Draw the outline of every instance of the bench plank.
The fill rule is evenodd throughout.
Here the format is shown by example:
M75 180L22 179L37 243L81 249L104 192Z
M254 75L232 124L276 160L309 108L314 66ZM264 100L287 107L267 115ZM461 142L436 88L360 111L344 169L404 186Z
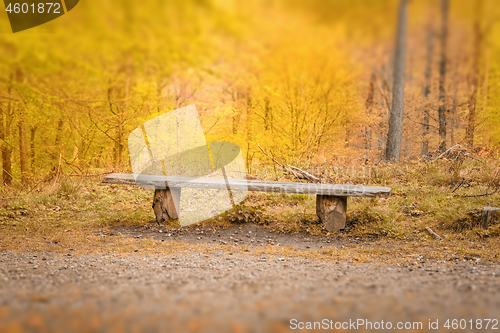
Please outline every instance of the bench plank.
M295 193L316 195L337 196L372 197L388 197L391 193L391 189L387 187L357 185L327 184L286 182L264 181L228 178L226 183L225 179L221 178L199 178L179 177L149 176L140 175L140 185L151 187L158 189L166 189L165 181L169 185L167 186L180 188L184 187L191 188L222 189L227 189L228 183L231 190L240 191L259 191L264 192ZM103 183L121 184L128 185L137 185L133 174L121 174L115 173L105 176Z

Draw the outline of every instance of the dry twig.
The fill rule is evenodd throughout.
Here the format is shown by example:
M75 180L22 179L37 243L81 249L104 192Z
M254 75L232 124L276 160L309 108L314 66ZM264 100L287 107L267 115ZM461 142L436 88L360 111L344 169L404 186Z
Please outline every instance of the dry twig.
M442 240L442 238L437 234L429 227L426 226L425 229L431 236L437 240Z
M492 181L489 183L485 193L480 194L464 195L454 195L454 197L480 197L485 196L492 195L496 193L500 190L500 182L497 183L497 179L500 175L500 169L496 174ZM464 182L464 180L460 182L459 186L453 191L451 192L454 193ZM494 191L490 192L488 192L491 186L496 186L494 187Z

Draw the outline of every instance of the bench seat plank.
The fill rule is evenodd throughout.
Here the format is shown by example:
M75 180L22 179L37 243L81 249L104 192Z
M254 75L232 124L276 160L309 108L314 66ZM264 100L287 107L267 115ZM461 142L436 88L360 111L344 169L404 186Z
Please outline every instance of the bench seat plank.
M391 193L391 189L387 187L356 185L328 184L266 181L239 179L234 179L228 178L227 181L231 190L240 191L259 191L264 192L295 193L317 195L340 196L367 197L388 197ZM221 178L199 178L177 177L153 176L147 176L141 175L141 186L148 186L160 189L166 189L165 182L168 181L168 187L189 188L223 189L227 189L227 185L225 179ZM121 174L115 173L105 176L103 183L121 184L128 185L137 185L133 174Z

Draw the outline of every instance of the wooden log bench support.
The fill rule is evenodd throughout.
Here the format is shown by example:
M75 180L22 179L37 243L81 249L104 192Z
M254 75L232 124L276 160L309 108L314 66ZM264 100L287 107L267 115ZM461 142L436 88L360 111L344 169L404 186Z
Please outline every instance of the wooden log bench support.
M482 228L486 229L491 226L496 224L496 223L500 222L500 208L492 207L484 207L482 210Z
M165 221L174 220L179 218L180 204L180 199L181 187L168 187L165 189L155 189L152 207L154 211L157 223L160 224Z
M331 231L337 231L345 228L346 223L347 201L347 196L317 195L316 200L316 213L319 218L323 223L326 230Z
M316 213L327 231L337 231L345 228L346 224L347 200L348 196L361 197L388 197L391 193L391 189L386 187L354 185L282 182L239 179L206 178L169 177L161 176L141 176L139 184L137 184L133 174L110 174L104 178L103 183L121 184L128 185L139 185L143 187L154 188L153 208L158 223L179 217L181 188L227 189L229 184L232 191L252 191L286 193L309 194L317 196L316 203Z

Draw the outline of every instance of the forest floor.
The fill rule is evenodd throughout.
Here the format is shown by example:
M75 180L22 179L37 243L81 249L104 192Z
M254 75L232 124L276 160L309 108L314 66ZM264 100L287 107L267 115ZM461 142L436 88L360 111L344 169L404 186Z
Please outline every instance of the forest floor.
M456 319L475 331L480 319L484 330L488 319L500 320L500 266L497 260L467 253L461 240L380 240L338 235L328 237L301 232L294 234L273 232L271 228L251 223L226 227L198 226L163 229L151 222L141 226L121 226L93 231L95 237L110 239L118 238L137 243L136 249L124 251L110 251L106 245L96 247L91 252L54 243L43 251L19 250L0 251L0 332L230 332L283 332L313 322L321 322L324 329L348 323L351 331L372 331L366 322L378 325L407 325L408 331L429 330L429 320L434 323L438 320L439 331L449 331L445 321ZM489 328L500 328L496 321L490 321ZM152 252L148 242L156 244ZM476 241L478 247L489 245Z
M485 228L481 223L481 207L500 206L499 160L493 160L485 165L475 161L462 166L462 181L454 181L448 161L384 167L367 173L365 178L332 178L327 182L390 186L393 194L387 199L353 198L348 199L347 228L340 232L328 233L315 216L315 196L262 193L249 193L241 207L248 213L242 221L234 211L200 223L182 228L175 224L156 225L151 207L152 192L132 186L103 185L100 179L68 177L29 188L5 189L0 196L0 332L280 332L308 326L311 322L321 322L321 329L342 326L345 331L367 331L403 325L410 331L432 330L449 331L462 327L466 331L497 331L500 327L500 223ZM431 227L443 240L436 240L427 233L425 227Z

